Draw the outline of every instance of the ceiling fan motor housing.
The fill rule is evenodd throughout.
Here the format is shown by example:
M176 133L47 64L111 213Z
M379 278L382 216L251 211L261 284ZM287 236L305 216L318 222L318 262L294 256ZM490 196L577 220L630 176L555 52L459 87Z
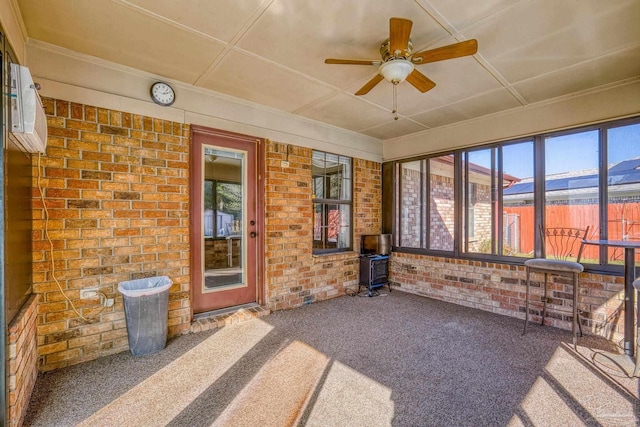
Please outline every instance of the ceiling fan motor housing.
M408 41L406 49L402 51L396 56L394 52L390 52L390 39L386 39L381 45L380 50L381 57L384 62L394 59L409 59L412 53L413 47L411 40Z

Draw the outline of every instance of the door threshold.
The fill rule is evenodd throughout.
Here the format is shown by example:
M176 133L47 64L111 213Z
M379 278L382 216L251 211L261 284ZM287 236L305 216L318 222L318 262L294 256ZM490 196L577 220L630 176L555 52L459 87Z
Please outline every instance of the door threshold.
M270 314L270 310L265 306L261 306L256 303L245 304L221 309L202 313L195 315L190 329L192 333L200 332L223 327L229 325L265 316Z

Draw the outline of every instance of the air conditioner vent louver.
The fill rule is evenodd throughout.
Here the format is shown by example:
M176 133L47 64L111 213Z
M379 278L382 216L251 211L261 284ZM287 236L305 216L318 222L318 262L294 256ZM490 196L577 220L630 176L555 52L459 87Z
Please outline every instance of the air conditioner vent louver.
M17 64L11 64L10 75L11 105L11 131L26 152L35 153L39 152L44 153L46 148L47 134L47 125L46 116L38 93L28 68Z

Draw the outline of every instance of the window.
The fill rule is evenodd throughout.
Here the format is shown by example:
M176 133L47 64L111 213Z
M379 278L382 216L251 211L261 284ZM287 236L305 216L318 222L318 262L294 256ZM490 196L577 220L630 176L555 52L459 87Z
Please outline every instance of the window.
M497 184L496 162L497 148L485 149L465 152L463 156L464 177L464 203L465 207L464 216L465 220L464 229L464 252L494 254L496 249L495 235L494 231L497 223L495 216L497 211L495 206L496 198L496 193L495 189Z
M507 256L530 257L534 256L536 230L534 210L534 140L526 141L502 145L500 150L502 169L501 201L502 223L502 255Z
M397 245L406 248L421 248L442 251L453 251L454 246L455 224L454 197L454 155L442 155L437 157L401 163L399 169L399 199L398 220L400 232Z
M545 206L544 219L546 227L577 228L583 229L588 226L593 231L598 230L600 205L599 200L599 163L600 159L599 142L599 131L595 129L584 132L574 132L544 138L545 168ZM597 263L599 258L598 247L589 245L583 249L582 262L589 263Z
M240 183L223 182L215 180L205 180L205 190L204 232L205 238L225 238L229 236L238 235L242 232L240 228L242 221L242 187Z
M607 147L607 200L608 204L607 215L607 238L611 240L640 240L640 123L630 125L608 128L606 133ZM622 248L608 248L606 256L609 263L622 265L624 261L624 254ZM636 263L640 262L640 255L636 254Z
M427 164L429 165L429 179L427 192L428 196L429 214L429 236L427 240L429 243L429 249L445 251L453 251L454 247L455 225L454 194L455 194L454 177L454 157L451 153L446 155L430 158Z
M481 254L529 257L533 255L534 246L533 183L533 141L497 144L493 147L462 152L463 162L464 192L462 197L464 226L462 251L471 254Z
M422 193L424 184L423 177L423 161L415 161L401 164L401 188L400 205L401 243L403 247L421 248L421 231L424 225L421 208L423 204L422 197Z
M541 226L558 227L590 228L589 238L619 240L640 240L640 118L536 136L522 140L510 141L395 162L395 173L386 175L386 188L395 188L395 205L383 213L394 218L394 244L397 250L418 253L435 253L445 250L455 257L486 259L516 260L542 254L541 240L537 231ZM624 262L621 249L593 246L586 246L581 260L593 271L615 271Z
M352 246L351 240L352 192L352 160L348 157L317 151L313 151L312 159L313 213L313 253L331 252L351 250Z

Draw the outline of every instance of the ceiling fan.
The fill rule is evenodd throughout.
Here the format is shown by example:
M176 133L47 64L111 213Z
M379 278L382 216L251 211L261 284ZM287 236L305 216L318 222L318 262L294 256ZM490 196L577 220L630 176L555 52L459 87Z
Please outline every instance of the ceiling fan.
M413 53L413 45L410 39L410 34L412 26L412 21L404 18L390 18L390 37L382 43L380 48L381 60L336 59L330 58L325 60L325 64L364 65L374 65L379 66L378 73L358 91L354 95L364 95L384 79L394 84L394 113L397 121L395 91L396 85L406 80L423 94L435 87L435 83L416 69L415 65L423 64L472 55L477 52L477 41L473 39L433 49L426 50Z

